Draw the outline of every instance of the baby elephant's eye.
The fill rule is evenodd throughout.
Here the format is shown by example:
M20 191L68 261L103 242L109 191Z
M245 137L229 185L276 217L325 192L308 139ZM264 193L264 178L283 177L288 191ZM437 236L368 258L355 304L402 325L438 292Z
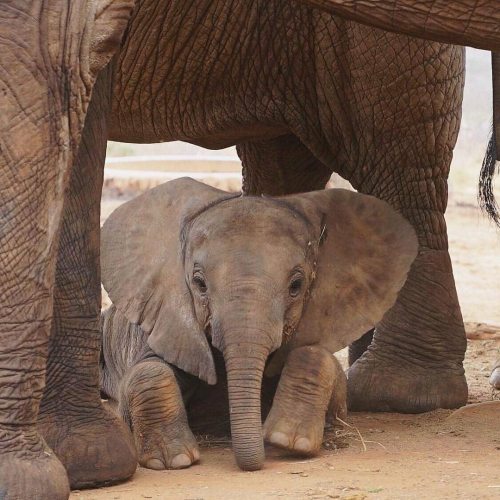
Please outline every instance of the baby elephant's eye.
M300 293L302 289L303 285L303 278L301 277L296 277L291 281L289 289L290 296L295 297L297 297Z
M207 286L205 281L203 277L199 275L195 275L193 278L193 281L196 286L200 292L204 294L205 293L207 292Z

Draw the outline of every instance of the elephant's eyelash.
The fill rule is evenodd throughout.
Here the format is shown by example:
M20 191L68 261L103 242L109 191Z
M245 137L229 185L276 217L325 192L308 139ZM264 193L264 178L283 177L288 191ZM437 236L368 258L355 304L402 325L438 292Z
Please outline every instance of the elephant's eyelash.
M205 294L207 291L207 286L205 278L197 272L195 272L192 279L197 288L200 293Z
M321 246L324 242L326 240L327 230L327 224L322 222L322 227L320 235L318 241L318 246Z

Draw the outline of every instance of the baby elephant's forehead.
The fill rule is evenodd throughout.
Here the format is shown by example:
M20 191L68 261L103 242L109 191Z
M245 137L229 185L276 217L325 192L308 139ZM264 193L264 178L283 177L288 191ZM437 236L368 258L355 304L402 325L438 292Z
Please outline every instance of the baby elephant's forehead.
M273 199L256 197L242 197L229 200L212 207L201 213L191 224L190 237L208 239L241 235L248 235L268 237L274 239L291 238L296 239L298 243L304 242L312 236L313 228L304 214L285 202Z

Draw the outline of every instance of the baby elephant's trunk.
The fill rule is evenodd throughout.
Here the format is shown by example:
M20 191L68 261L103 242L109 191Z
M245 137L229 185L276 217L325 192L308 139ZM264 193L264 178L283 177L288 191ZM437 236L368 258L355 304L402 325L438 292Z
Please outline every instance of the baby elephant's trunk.
M265 456L264 451L261 414L261 386L263 371L269 350L263 347L254 344L236 343L224 349L224 355L226 366L228 382L232 443L238 467L249 471L261 469Z

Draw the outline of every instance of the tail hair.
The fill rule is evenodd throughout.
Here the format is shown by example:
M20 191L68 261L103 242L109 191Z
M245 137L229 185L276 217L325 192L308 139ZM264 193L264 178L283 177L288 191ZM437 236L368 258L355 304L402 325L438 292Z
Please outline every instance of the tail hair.
M497 165L497 147L494 133L492 133L490 139L485 156L483 161L479 179L479 187L478 200L481 210L500 228L500 218L499 207L494 192L494 179L495 173L500 171L500 161Z

